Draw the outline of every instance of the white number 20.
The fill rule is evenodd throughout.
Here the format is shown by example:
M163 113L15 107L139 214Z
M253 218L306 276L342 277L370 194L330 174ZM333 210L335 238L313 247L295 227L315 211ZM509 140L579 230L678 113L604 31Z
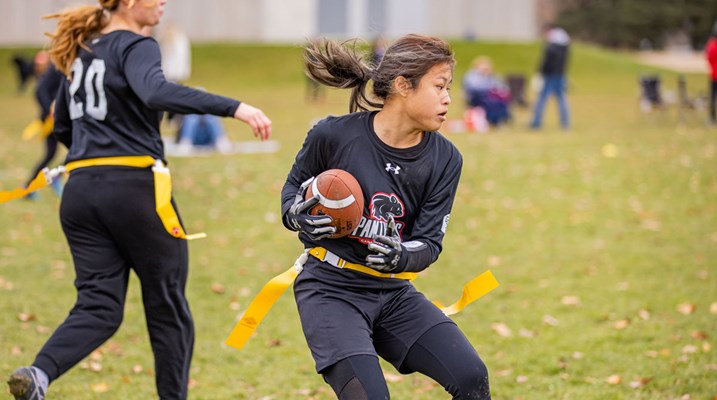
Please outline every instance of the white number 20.
M107 101L104 89L105 64L103 59L93 59L89 66L83 80L83 71L84 67L79 57L74 60L71 68L72 72L72 81L69 87L70 97L69 111L71 120L75 120L83 116L85 112L94 119L103 121L107 114ZM83 102L79 102L75 99L75 95L84 81L86 97L86 106Z

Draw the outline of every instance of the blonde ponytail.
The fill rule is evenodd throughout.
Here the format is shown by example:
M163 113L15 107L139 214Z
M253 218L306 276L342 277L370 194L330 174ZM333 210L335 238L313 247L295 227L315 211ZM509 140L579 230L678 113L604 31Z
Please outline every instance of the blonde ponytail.
M109 21L108 9L101 6L81 6L67 11L50 15L44 17L44 19L57 19L57 29L54 34L46 33L51 39L49 52L52 61L59 70L69 77L72 64L77 55L79 48L89 49L85 43L88 39L106 26Z

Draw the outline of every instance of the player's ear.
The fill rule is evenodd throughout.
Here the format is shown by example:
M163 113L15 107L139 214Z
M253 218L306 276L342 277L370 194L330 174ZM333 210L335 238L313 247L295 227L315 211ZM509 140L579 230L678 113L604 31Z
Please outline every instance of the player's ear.
M412 87L411 83L403 76L399 76L394 79L393 84L393 88L396 93L404 97L408 94Z

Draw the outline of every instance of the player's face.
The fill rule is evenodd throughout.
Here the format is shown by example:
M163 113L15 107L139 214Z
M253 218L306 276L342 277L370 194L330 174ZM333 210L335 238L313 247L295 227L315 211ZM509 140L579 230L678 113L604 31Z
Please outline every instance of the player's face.
M163 8L167 1L168 0L136 0L130 10L130 12L137 22L142 26L154 26L159 23L163 14Z
M418 85L409 95L406 102L406 110L410 118L414 120L417 124L417 128L424 131L437 131L446 120L446 116L451 100L449 92L453 77L451 64L445 63L434 65L421 79Z

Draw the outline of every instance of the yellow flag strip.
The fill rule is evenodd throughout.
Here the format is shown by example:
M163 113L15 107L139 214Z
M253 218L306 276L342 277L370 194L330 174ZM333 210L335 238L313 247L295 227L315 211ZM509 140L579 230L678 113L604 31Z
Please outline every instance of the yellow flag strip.
M4 203L16 199L21 198L32 192L40 189L48 185L54 177L64 172L61 166L51 170L46 168L40 171L27 187L23 188L17 188L7 191L0 191L0 203Z
M300 258L297 263L286 271L274 277L265 285L251 302L241 318L237 323L224 344L241 350L276 301L293 282L300 272L302 263ZM464 286L462 295L457 302L447 307L438 307L447 315L452 315L458 313L470 304L499 286L498 282L491 271L486 271L470 281ZM306 252L302 256L306 256Z
M294 281L299 272L294 266L273 278L264 286L256 297L252 301L242 317L235 326L225 342L229 346L240 349L244 346L260 323L274 304L283 293Z

